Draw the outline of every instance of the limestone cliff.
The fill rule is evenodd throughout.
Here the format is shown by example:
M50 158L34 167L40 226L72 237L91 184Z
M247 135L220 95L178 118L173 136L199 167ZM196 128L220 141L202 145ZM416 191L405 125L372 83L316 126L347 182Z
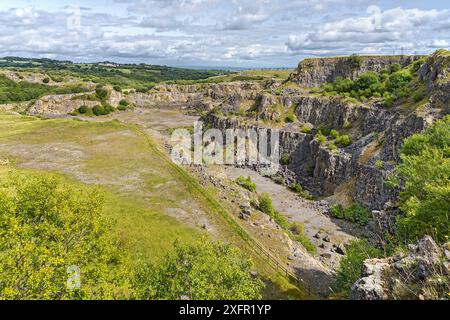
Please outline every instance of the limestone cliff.
M317 87L326 82L332 82L338 77L354 79L363 73L370 71L378 72L395 63L399 63L403 67L420 58L420 56L353 56L349 57L317 58L304 59L300 62L296 71L290 77L290 81L295 82L304 87Z

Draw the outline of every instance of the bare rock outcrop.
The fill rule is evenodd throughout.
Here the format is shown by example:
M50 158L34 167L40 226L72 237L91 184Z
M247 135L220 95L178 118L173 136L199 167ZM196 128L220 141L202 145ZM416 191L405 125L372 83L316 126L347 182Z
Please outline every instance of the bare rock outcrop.
M28 113L32 114L53 115L65 115L72 112L80 107L84 105L90 107L100 104L98 101L94 101L83 99L86 93L79 93L77 94L51 95L45 96L38 100L28 109Z
M290 81L298 83L301 87L318 87L327 82L332 82L338 77L354 79L363 73L370 71L378 72L395 63L398 63L403 66L408 65L415 60L420 58L420 56L352 56L350 57L316 58L312 59L305 59L300 62L296 71L290 76Z
M369 259L364 262L363 273L363 277L352 286L349 298L353 300L374 300L397 299L440 299L445 298L450 289L450 242L441 247L436 244L431 237L426 236L415 244L409 246L409 253L398 254L392 257L384 259Z

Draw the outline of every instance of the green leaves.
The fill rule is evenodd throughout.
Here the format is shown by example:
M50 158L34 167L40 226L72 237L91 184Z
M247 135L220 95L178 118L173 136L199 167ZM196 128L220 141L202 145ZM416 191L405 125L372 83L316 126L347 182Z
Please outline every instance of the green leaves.
M261 280L251 275L252 262L240 253L237 249L227 245L205 241L189 245L183 245L177 242L174 244L176 253L168 255L159 265L144 265L139 268L134 277L133 285L138 299L180 299L183 295L195 300L211 299L222 300L227 299L236 300L261 298L261 291L264 286Z
M98 189L82 187L66 183L52 175L26 174L10 174L0 178L0 299L79 299L83 298L94 299L116 297L114 291L118 292L123 283L121 259L121 255L116 245L109 236L110 224L102 218L103 195ZM66 286L69 275L66 269L71 266L78 266L81 272L81 287L71 290Z
M400 196L400 207L405 215L397 220L397 232L400 239L406 242L414 241L426 235L430 235L440 242L448 241L450 234L450 222L449 218L450 206L450 116L446 116L444 119L436 121L424 134L417 134L405 140L402 152L402 163L396 168L396 174L405 184Z
M332 287L333 291L338 295L342 295L345 299L352 286L362 275L362 265L364 260L381 256L381 251L372 246L365 240L361 240L359 241L352 241L346 248L346 255L341 259L337 275L336 280Z
M330 212L332 216L338 219L344 219L352 222L357 223L363 226L368 223L368 215L366 210L362 207L356 203L355 203L345 209L341 204L334 205L330 208Z

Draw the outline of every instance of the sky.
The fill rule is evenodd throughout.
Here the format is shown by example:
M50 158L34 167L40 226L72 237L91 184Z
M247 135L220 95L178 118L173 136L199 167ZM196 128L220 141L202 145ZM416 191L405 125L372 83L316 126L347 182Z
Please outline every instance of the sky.
M428 54L438 49L450 47L450 0L391 0L165 0L45 0L0 0L0 56L42 57L80 62L111 61L125 63L144 63L186 67L245 67L250 68L295 67L301 59L308 57L359 54Z

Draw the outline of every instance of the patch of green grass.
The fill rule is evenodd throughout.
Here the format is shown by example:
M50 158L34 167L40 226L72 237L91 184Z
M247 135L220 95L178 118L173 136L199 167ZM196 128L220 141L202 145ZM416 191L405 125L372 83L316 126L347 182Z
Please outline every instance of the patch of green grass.
M236 179L236 183L242 187L252 192L256 191L256 184L252 181L250 176L249 176L246 178L242 176L240 176Z

